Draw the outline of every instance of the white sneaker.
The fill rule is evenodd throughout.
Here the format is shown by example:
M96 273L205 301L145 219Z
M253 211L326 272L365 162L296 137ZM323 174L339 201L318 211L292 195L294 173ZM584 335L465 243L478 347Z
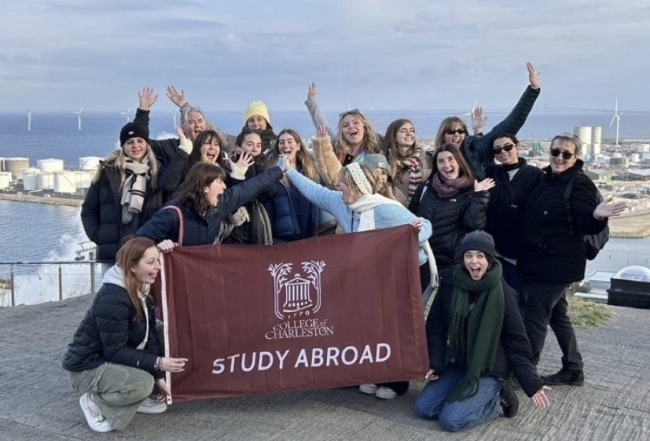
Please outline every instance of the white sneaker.
M359 391L363 393L372 395L376 394L377 390L378 390L378 386L374 384L363 384L359 386Z
M377 389L377 390L375 394L378 398L386 400L390 400L394 399L398 396L396 392L392 389L388 387L382 386Z
M155 400L149 397L147 397L140 405L137 411L138 413L149 414L159 414L164 412L167 410L167 406L166 402L162 401Z
M84 393L80 398L79 403L89 426L94 431L103 433L114 430L110 423L101 413L95 402L94 402L90 393Z

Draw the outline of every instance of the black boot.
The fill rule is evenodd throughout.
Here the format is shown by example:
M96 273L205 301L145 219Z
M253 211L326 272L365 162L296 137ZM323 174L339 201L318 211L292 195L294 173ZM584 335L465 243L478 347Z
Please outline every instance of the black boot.
M503 384L500 393L500 403L504 416L508 418L511 418L515 416L518 410L519 403L518 398L516 394L512 385L512 379L507 379Z
M561 370L555 374L544 376L541 377L545 384L550 385L562 385L583 386L584 382L584 375L582 371L571 371Z

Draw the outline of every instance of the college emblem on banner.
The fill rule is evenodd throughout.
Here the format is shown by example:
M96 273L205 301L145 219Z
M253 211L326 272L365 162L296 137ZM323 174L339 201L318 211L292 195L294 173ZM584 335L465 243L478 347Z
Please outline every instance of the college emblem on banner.
M319 311L322 302L321 285L321 275L326 264L322 261L301 262L305 277L292 271L293 263L272 264L267 268L274 280L274 313L280 320L311 315Z

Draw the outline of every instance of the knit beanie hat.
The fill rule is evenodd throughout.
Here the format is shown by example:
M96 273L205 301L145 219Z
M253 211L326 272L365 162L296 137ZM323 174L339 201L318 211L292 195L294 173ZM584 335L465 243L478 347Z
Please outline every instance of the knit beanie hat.
M387 172L388 176L392 176L392 171L390 166L386 158L383 154L368 154L364 159L363 164L364 164L372 168L373 170L377 168L383 169Z
M262 116L266 120L269 125L271 124L270 118L268 110L266 106L262 101L257 100L249 103L244 112L244 125L246 124L247 120L253 116L257 115Z
M461 256L467 251L472 250L480 251L484 253L492 259L495 259L495 246L493 238L490 234L482 230L478 230L467 234L464 238L461 245Z
M121 129L120 134L120 145L123 146L127 140L137 137L143 138L148 144L149 140L149 133L148 129L136 124L132 122L129 122Z

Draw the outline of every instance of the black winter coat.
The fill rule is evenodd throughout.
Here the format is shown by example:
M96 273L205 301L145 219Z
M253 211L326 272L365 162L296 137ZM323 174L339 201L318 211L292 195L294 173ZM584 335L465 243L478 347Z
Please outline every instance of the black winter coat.
M471 187L451 198L439 198L431 184L431 179L420 185L411 199L408 209L417 216L425 218L431 222L433 232L429 240L439 269L450 268L461 261L460 248L464 236L471 231L484 229L486 220L486 214L489 201L489 193L485 191L476 192Z
M543 387L544 383L539 376L532 361L532 352L525 328L517 304L518 293L513 289L502 279L504 295L504 318L494 366L489 376L506 379L513 371L525 393L530 397ZM443 372L446 367L446 357L448 333L451 319L451 303L453 291L452 277L453 269L447 269L440 273L441 283L427 318L426 328L430 368L439 374Z
M122 242L126 235L135 233L139 227L149 220L163 203L163 199L161 190L153 191L148 183L142 212L134 217L130 225L126 226L122 225L122 215L121 200L122 194L120 173L116 166L106 164L99 180L92 183L85 197L81 210L81 218L83 227L89 239L97 245L97 254L96 258L97 262L114 263L116 254Z
M135 309L125 289L117 285L105 283L100 289L96 297L76 331L63 359L63 368L70 371L79 372L96 368L106 362L114 363L142 369L150 373L156 378L163 378L163 373L156 370L155 366L158 356L162 356L163 352L155 328L155 320L153 304L148 301L149 327L148 340L143 350L136 349L145 338L146 328L145 317L139 320L135 318Z
M205 216L201 215L194 206L177 199L171 200L168 205L177 205L183 213L184 229L183 246L212 245L217 235L221 222L240 207L256 197L281 178L283 174L279 167L273 167L265 172L240 184L227 189L219 198L218 206L209 208ZM144 225L138 230L137 235L147 237L158 243L167 238L178 243L180 222L176 210L168 209L161 209Z
M544 175L535 188L526 199L524 208L523 241L521 256L518 262L518 267L525 279L532 281L561 284L579 281L584 278L586 263L586 251L584 241L584 234L597 234L608 225L608 219L598 220L593 217L593 212L599 203L597 190L593 182L582 171L583 162L578 159L575 165L559 175L552 173L550 166L544 168ZM572 178L574 179L570 200L570 206L575 225L572 234L564 198L566 187Z
M543 173L541 169L527 164L524 158L519 158L519 163L513 166L498 165L488 170L488 176L494 179L496 185L490 191L490 202L488 208L485 230L493 236L496 250L500 255L512 259L518 258L522 241L522 222L523 218L522 207L523 202L537 184ZM517 168L514 176L510 179L508 171Z
M498 136L505 133L516 135L524 124L535 102L542 89L533 89L528 86L511 112L507 115L505 119L495 126L488 133L478 136L474 136L466 135L465 139L462 146L462 152L478 181L485 179L488 168L494 164L494 155L492 147L494 139Z

